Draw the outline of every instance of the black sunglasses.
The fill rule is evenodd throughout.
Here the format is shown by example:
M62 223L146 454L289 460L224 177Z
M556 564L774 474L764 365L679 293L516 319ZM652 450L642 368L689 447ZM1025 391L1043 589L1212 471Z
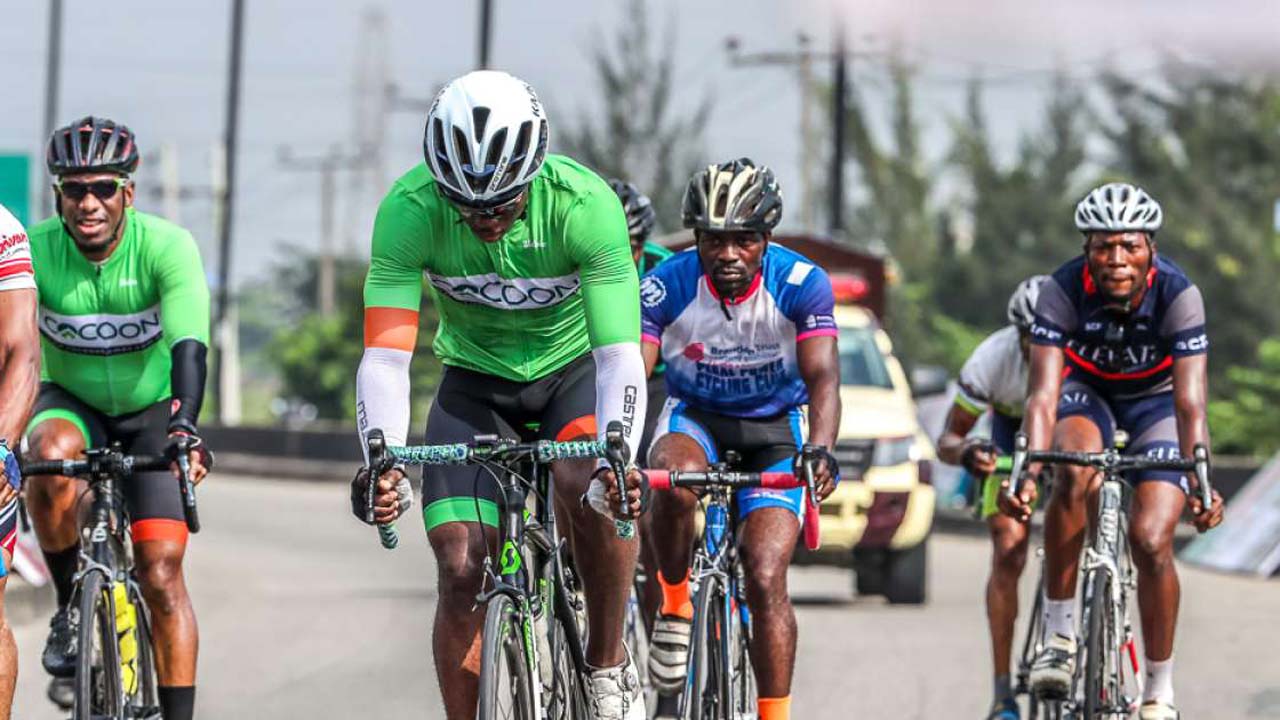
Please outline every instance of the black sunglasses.
M465 220L484 219L506 219L514 215L525 194L523 190L511 199L501 204L491 207L477 207L466 205L450 199L451 204Z
M85 182L57 180L53 185L63 196L74 202L82 201L88 194L92 194L98 199L104 201L111 199L129 182L127 178L113 178L113 179Z

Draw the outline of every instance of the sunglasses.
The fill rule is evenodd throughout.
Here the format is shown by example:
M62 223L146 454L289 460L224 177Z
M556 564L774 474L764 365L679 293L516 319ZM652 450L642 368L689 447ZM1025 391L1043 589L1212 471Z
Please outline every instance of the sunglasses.
M130 181L125 178L114 178L112 179L89 182L68 181L58 180L54 183L54 187L65 197L74 202L78 202L84 199L88 194L92 194L98 199L104 201L111 199Z
M487 219L510 219L515 213L526 193L522 191L508 201L496 206L486 208L469 206L455 201L450 201L454 208L465 220Z

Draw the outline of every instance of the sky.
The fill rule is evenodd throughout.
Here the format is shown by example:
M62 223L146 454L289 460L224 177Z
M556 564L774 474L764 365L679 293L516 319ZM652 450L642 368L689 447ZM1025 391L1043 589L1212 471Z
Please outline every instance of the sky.
M1251 72L1274 72L1280 61L1273 50L1280 24L1280 2L1156 0L1052 2L1045 0L697 0L649 0L656 28L675 27L678 107L689 108L710 91L716 104L704 135L708 163L745 154L774 167L785 190L798 186L800 96L794 73L780 68L732 69L723 46L726 36L737 36L745 52L795 48L796 33L810 34L814 47L830 47L833 28L843 22L855 50L875 55L895 43L919 69L917 94L927 155L936 159L945 151L947 123L962 111L965 83L977 71L989 80L985 104L998 150L1011 154L1021 134L1039 127L1049 75L1056 67L1082 79L1107 66L1141 77L1154 72L1164 52L1201 63ZM298 0L247 0L238 179L234 227L233 284L266 275L285 243L318 248L321 231L321 183L317 172L286 169L278 156L282 145L304 161L332 151L351 156L357 116L369 114L368 92L354 92L357 62L385 64L387 77L408 97L422 97L476 63L477 4L428 0L317 3ZM158 213L159 146L176 146L181 181L198 189L209 185L211 149L223 133L230 0L195 3L142 0L113 4L66 0L58 125L91 112L125 122L136 131L146 159L138 175L140 208ZM495 0L492 64L530 81L549 108L554 142L557 124L601 107L589 52L613 39L626 8L622 0ZM1 152L27 152L42 158L48 2L7 0L0 32ZM421 160L422 109L393 112L386 120L385 168L356 192L351 173L338 173L334 214L341 246L365 253L376 203L395 176ZM180 220L195 233L211 273L217 264L210 201L195 197L182 203ZM860 56L853 61L853 79L882 120L887 110L882 62ZM385 31L373 41L361 21L373 7L386 17ZM48 181L40 167L35 183Z

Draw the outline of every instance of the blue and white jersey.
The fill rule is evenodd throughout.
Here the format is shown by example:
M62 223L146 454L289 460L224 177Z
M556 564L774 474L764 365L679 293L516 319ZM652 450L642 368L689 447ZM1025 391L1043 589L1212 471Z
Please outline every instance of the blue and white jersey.
M660 345L667 368L665 375L669 396L706 411L734 417L755 418L776 416L808 401L807 389L798 369L796 343L812 337L838 335L833 316L834 301L829 277L823 270L794 251L771 243L764 254L761 270L745 295L728 303L726 316L721 300L704 273L696 249L683 252L665 261L645 275L641 285L643 341Z

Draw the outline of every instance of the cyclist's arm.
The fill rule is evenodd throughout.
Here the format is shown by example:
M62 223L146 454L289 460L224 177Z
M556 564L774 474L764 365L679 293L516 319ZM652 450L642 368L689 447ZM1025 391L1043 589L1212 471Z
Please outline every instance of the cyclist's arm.
M204 395L207 372L207 354L210 326L210 297L198 248L193 238L185 232L157 255L162 329L171 354L170 385L172 401L168 430L195 433Z
M808 421L809 425L808 442L830 448L834 447L840 422L841 408L839 393L839 369L836 337L832 335L812 336L797 344L797 357L800 373L806 385L809 396Z
M653 371L657 364L660 358L660 345L646 340L641 343L641 350L645 368L646 378L652 377Z
M951 407L947 416L945 426L938 440L937 447L937 452L939 460L950 465L960 465L967 437L980 418L980 414L974 412L958 398Z
M1208 448L1210 443L1206 412L1207 390L1207 355L1199 354L1174 359L1173 367L1174 401L1180 449L1183 457L1192 457L1194 446L1201 444Z
M0 335L0 437L6 439L11 448L16 448L25 426L38 390L40 359L40 343L36 323L37 293L32 285L11 290L0 291L0 326L5 330Z
M356 418L363 451L366 431L381 428L389 445L405 445L410 418L410 363L416 343L422 292L423 258L414 255L414 248L425 247L428 226L419 208L393 191L380 206L374 225L371 259L364 287L364 351L356 377Z
M645 363L640 348L640 308L638 276L632 259L625 217L611 192L587 193L571 208L566 233L566 245L577 265L584 302L588 335L596 365L596 414L598 431L602 439L609 422L617 419L623 425L631 458L636 458L646 412Z
M1035 450L1048 449L1051 445L1061 387L1064 358L1063 350L1055 345L1043 344L1033 344L1030 351L1030 367L1029 388L1022 429L1028 436L1029 448Z
M1202 294L1197 286L1191 285L1178 294L1167 311L1160 332L1171 342L1173 360L1173 391L1180 450L1183 457L1191 457L1195 446L1200 443L1209 448L1209 434L1206 417L1207 387L1207 361L1208 341L1205 329L1205 312Z

